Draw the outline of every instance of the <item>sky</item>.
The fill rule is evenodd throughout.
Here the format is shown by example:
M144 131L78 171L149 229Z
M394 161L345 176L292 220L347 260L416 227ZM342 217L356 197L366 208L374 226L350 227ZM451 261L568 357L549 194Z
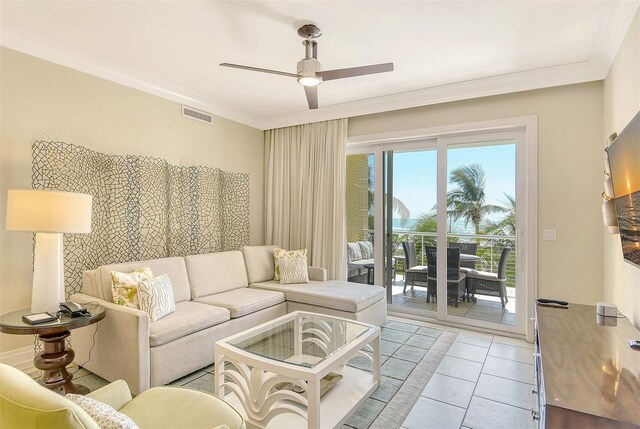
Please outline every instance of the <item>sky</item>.
M411 218L417 218L423 213L430 212L436 203L436 178L437 170L436 149L426 151L394 152L394 196L402 201L411 212ZM515 144L497 144L493 142L489 145L448 149L447 163L448 177L453 169L461 166L479 163L485 171L486 179L486 200L487 204L503 205L506 200L504 193L515 197ZM453 189L452 185L448 184L448 190Z

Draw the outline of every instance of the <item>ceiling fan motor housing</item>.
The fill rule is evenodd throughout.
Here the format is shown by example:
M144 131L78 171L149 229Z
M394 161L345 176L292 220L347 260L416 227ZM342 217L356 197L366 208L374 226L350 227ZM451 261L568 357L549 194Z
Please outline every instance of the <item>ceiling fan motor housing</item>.
M299 77L299 81L303 78L309 78L316 79L318 84L322 81L321 75L317 73L322 71L322 65L317 59L313 58L305 58L297 63L297 73Z

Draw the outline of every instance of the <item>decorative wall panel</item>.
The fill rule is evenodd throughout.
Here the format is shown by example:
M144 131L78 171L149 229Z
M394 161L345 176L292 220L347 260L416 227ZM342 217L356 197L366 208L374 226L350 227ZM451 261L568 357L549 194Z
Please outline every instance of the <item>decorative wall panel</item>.
M59 142L36 141L33 145L33 188L85 193L93 195L92 234L64 234L64 247L66 291L68 295L80 291L82 283L82 271L113 263L233 250L249 243L249 174L225 172L219 169L200 166L185 167L172 165L161 159L139 156L118 156L102 154L80 146Z

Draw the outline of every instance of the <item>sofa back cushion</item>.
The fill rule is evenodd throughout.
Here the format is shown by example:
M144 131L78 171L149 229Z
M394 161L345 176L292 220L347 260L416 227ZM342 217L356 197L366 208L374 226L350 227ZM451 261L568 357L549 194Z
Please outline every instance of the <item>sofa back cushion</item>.
M112 301L111 280L111 271L130 272L143 267L150 267L154 276L159 276L166 273L172 284L175 302L187 301L190 300L190 287L184 258L180 257L170 257L153 260L106 265L99 267L99 278L101 283L103 296L105 300Z
M189 256L185 257L191 289L191 294L193 299L213 294L246 287L248 286L247 275L243 256L240 251L229 251Z
M265 245L261 246L245 246L241 248L242 253L244 257L244 261L246 265L246 271L249 283L252 283L268 281L274 279L274 272L275 268L274 263L274 249L280 247L275 245Z

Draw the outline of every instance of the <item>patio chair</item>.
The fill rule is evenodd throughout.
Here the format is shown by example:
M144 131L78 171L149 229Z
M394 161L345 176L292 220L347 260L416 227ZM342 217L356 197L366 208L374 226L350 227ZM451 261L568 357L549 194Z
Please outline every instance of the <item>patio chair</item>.
M405 264L404 284L403 293L406 292L407 285L411 285L411 289L413 290L414 285L423 286L427 286L428 279L427 266L422 266L418 265L416 252L415 243L411 241L403 241L402 244L405 256Z
M472 296L476 294L492 296L500 296L503 309L508 301L506 290L506 265L508 257L512 249L507 247L502 250L498 266L498 272L496 273L481 271L477 271L473 270L467 273L467 286Z
M477 255L478 243L460 242L451 242L448 246L452 248L459 248L461 253L471 255ZM466 272L475 269L476 261L461 261L460 264L461 271Z
M447 248L447 299L454 299L454 305L457 309L460 299L465 300L466 294L466 274L460 270L460 248ZM437 290L437 247L425 247L425 252L427 257L428 273L428 281L427 304L432 296L436 298Z

